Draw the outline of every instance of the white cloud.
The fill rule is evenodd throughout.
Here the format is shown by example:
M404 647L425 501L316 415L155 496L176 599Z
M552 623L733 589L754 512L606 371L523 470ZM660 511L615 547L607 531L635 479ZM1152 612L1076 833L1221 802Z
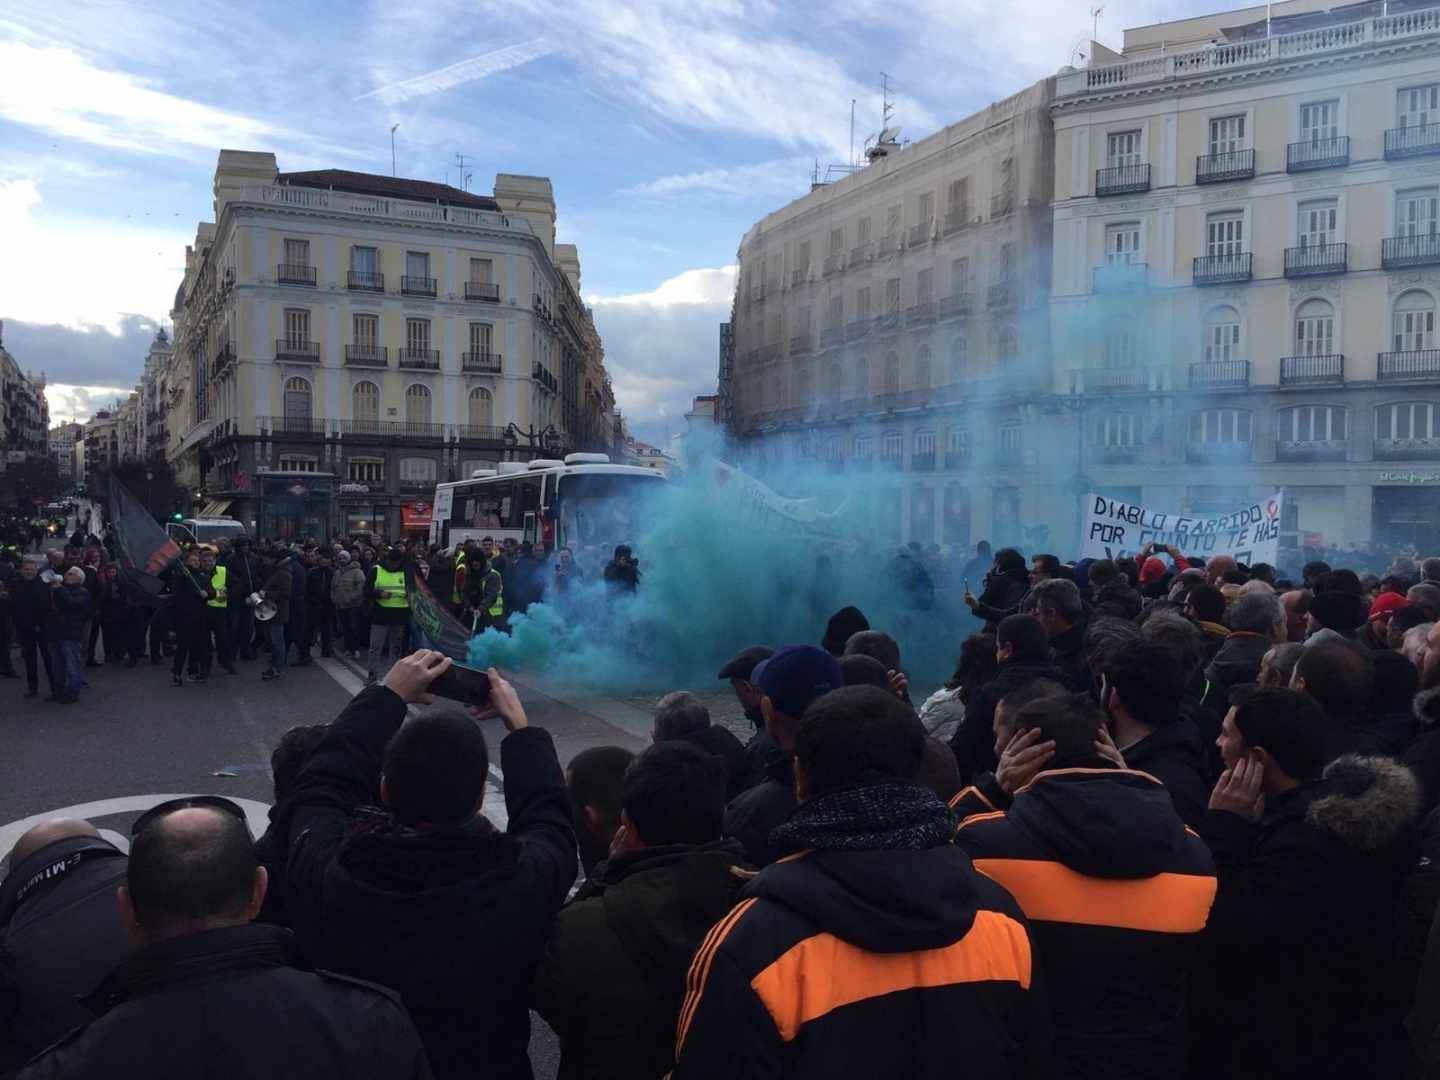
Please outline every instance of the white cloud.
M699 268L686 271L664 281L653 290L608 297L592 294L586 301L594 307L619 306L664 308L679 305L708 305L729 308L734 292L737 265L716 268Z
M64 384L50 384L45 388L52 426L70 422L87 422L96 410L113 406L117 399L125 401L134 387L81 386Z
M421 75L391 83L360 95L356 100L377 97L387 105L395 105L413 98L434 94L520 66L554 52L559 46L535 39L491 51Z
M217 147L273 144L278 138L297 139L295 133L247 116L218 109L146 86L134 75L99 68L68 48L36 46L13 40L0 42L0 117L54 136L61 135L105 147L150 155L161 154L182 157L213 157Z
M805 193L811 161L804 158L784 158L776 160L729 168L719 168L665 176L624 189L618 194L643 198L666 198L679 195L689 199L707 195L752 198L760 197L793 198Z

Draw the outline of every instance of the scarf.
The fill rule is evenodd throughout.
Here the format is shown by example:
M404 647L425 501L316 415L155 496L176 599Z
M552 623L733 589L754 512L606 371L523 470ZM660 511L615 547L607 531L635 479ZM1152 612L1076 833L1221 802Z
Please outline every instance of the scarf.
M873 850L920 850L948 843L955 830L954 813L929 789L917 784L888 780L844 789L808 800L797 808L788 820L770 832L769 842L775 850L787 853L810 849L854 851Z

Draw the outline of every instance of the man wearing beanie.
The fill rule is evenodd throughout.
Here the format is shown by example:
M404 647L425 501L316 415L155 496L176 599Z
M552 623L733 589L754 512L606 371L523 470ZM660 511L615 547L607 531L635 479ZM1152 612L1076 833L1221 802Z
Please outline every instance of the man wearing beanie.
M1360 643L1373 650L1381 650L1389 647L1388 637L1389 625L1394 612L1407 605L1404 595L1394 592L1383 592L1374 600L1369 609L1367 622L1360 632L1357 639Z
M782 753L767 766L765 781L731 801L725 816L723 835L740 841L751 864L764 867L778 857L770 842L771 831L788 819L796 807L793 766L795 736L802 716L812 701L844 684L837 660L822 649L806 645L792 645L783 647L753 668L750 680L761 695L760 705L767 730Z
M723 666L717 676L720 680L729 682L746 718L756 730L745 746L751 777L762 777L767 767L778 753L778 749L766 730L764 718L760 703L763 696L752 681L754 670L759 664L774 654L769 647L756 645L744 649Z

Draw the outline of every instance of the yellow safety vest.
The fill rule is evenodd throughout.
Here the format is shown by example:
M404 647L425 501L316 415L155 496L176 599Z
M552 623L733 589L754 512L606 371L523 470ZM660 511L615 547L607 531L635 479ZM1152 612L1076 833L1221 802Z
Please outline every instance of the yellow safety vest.
M216 608L227 608L227 568L222 565L217 565L212 573L211 584L215 591L215 597L207 602L208 606Z
M405 595L405 575L403 571L390 571L377 564L375 582L376 591L393 590L398 591L400 596L382 597L376 600L378 606L394 609L405 609L409 608L408 601Z
M457 552L455 563L454 585L452 592L451 603L458 606L462 601L459 587L459 583L462 577L462 573L465 563L465 553L463 548Z
M488 614L493 617L499 618L504 614L503 601L503 576L497 571L493 569L487 571L485 581L493 574L501 583L492 606L488 610Z

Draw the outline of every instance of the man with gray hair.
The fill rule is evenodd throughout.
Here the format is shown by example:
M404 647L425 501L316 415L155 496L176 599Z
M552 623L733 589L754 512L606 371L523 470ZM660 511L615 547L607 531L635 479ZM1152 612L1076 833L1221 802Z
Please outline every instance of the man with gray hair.
M1287 636L1285 609L1279 598L1271 591L1241 592L1235 599L1226 616L1229 632L1217 654L1204 671L1209 687L1205 700L1228 702L1230 689L1236 686L1255 683L1259 676L1262 661L1272 644L1285 641Z
M1419 607L1424 611L1428 619L1433 621L1440 617L1440 585L1428 580L1409 589L1406 595L1407 604Z
M1065 680L1073 689L1082 690L1090 686L1084 646L1084 637L1087 623L1084 606L1078 587L1070 579L1051 577L1036 583L1031 592L1035 615L1044 630L1050 646L1052 662L1065 675Z
M724 761L727 775L726 788L727 801L744 792L758 782L749 756L737 737L726 728L712 723L708 708L696 695L682 690L664 695L656 704L652 732L652 742L684 741Z

